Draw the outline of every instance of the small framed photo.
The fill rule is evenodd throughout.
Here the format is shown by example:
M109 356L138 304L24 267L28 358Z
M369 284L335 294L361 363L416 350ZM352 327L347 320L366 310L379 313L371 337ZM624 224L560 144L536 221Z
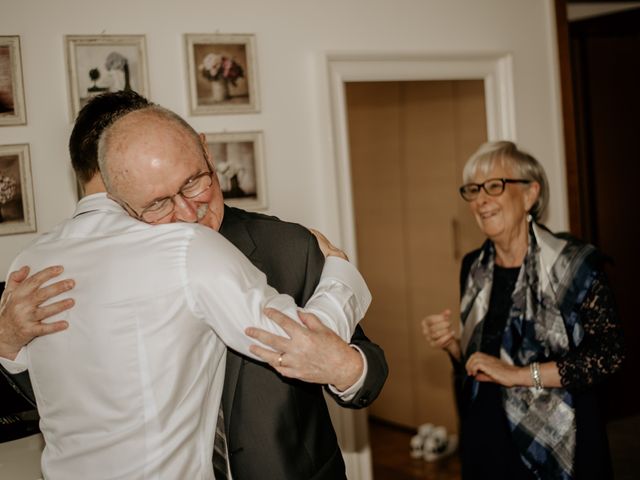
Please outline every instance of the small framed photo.
M255 43L255 36L248 34L185 34L190 104L190 111L192 115L244 113L254 113L259 111Z
M0 145L0 235L35 232L36 226L29 149L26 143L16 145Z
M0 126L18 125L22 125L26 124L26 115L23 84L20 43L20 36L0 36Z
M88 101L92 97L102 93L124 90L134 90L147 98L149 92L146 53L146 41L144 35L100 35L96 36L76 35L66 35L65 40L71 113L74 120L78 112Z
M263 156L263 141L261 132L244 132L242 133L214 133L206 134L206 140L214 162L215 168L225 201L229 205L250 210L258 210L266 208L267 204Z

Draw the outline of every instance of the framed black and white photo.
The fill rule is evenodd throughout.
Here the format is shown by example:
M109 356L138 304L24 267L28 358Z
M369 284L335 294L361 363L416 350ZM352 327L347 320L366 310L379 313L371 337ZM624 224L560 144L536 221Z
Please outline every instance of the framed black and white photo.
M255 43L255 36L248 34L185 34L190 104L191 115L199 115L259 112Z
M216 133L206 134L206 140L214 162L215 168L225 201L229 205L251 210L258 210L266 208L267 204L263 154L262 132L244 132L242 133Z
M146 97L149 92L146 53L146 41L144 35L105 35L91 36L65 35L67 59L68 77L71 111L73 119L90 98L101 93L125 90L133 90Z
M29 149L28 144L18 144L16 145L0 145L0 235L35 232L36 228Z
M20 36L0 36L0 126L18 125L22 125L26 124L26 115L23 84L20 43Z

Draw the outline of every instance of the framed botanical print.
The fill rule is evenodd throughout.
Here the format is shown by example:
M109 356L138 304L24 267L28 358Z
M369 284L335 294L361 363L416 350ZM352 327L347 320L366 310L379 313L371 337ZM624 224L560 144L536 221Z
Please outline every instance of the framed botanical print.
M20 41L19 36L0 36L0 126L19 125L26 124L26 117L21 60Z
M28 144L19 144L17 145L0 145L0 235L34 232L36 228L29 149Z
M185 38L189 87L190 111L192 115L203 115L225 113L250 113L259 111L259 106L255 44L255 36L247 34L186 34Z
M214 133L206 134L206 140L214 162L216 172L225 201L229 205L251 210L258 210L266 208L267 204L266 191L266 185L264 169L262 132L244 132L242 133Z
M81 35L65 35L71 113L74 120L80 110L88 101L92 97L102 93L124 90L133 90L146 97L149 92L146 53L146 41L144 35L99 35L95 36Z

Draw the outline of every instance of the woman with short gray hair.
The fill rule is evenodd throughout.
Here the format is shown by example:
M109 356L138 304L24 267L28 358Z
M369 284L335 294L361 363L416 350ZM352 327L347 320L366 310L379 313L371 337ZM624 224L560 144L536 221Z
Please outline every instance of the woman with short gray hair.
M595 248L567 235L556 235L539 223L549 200L547 175L538 161L509 141L485 143L472 155L465 166L460 194L468 202L473 215L487 239L481 248L466 255L461 268L461 335L457 335L450 321L450 309L423 319L423 331L430 344L448 351L455 365L461 430L461 454L463 479L606 479L612 476L606 436L593 387L619 368L623 359L622 334L609 286L602 270L602 257Z

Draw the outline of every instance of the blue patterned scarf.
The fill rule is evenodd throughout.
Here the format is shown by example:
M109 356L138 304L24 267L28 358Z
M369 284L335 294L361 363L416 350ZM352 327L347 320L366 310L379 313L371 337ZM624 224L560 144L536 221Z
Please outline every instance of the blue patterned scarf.
M595 252L594 247L554 235L545 228L531 222L529 232L529 247L512 295L512 305L503 336L500 355L503 361L518 366L527 366L533 362L545 362L560 358L579 345L583 337L582 325L578 316L579 308L593 282L595 271L590 260ZM538 479L572 479L575 448L575 415L572 395L565 388L545 388L539 391L532 387L503 388L503 403L514 441L525 464ZM495 246L488 240L470 269L461 303L462 336L461 343L465 361L480 348L484 320L489 309L495 258ZM477 383L474 379L473 396L477 393Z

